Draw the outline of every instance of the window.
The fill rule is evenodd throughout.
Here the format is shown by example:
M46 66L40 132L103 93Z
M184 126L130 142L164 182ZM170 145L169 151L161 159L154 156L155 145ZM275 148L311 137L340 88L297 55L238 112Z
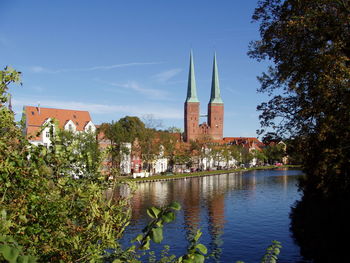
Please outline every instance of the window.
M32 111L31 114L34 115L34 111Z
M76 119L76 115L73 115L73 118Z
M72 125L70 124L69 123L68 128L71 132L73 129Z
M50 138L50 132L48 131L46 131L46 138Z

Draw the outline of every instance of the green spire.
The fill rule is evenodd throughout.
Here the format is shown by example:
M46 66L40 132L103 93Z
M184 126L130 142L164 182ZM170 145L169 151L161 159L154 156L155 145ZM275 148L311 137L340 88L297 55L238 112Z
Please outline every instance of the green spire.
M198 98L197 97L196 85L195 78L194 70L193 59L192 51L191 50L190 57L190 65L188 81L188 85L186 102L199 102Z
M220 93L219 82L218 71L216 59L216 53L214 54L213 71L212 79L211 94L210 103L216 103L223 104Z

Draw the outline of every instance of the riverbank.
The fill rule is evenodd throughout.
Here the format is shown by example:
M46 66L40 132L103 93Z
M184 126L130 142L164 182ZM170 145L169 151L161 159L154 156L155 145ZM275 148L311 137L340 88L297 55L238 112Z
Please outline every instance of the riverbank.
M240 168L225 170L206 171L187 173L176 174L160 175L154 175L149 177L139 178L132 178L131 176L125 177L118 177L118 180L125 181L130 181L138 183L145 182L153 182L162 181L175 180L206 176L224 174L238 172L244 172L256 170L266 170L280 168L302 168L298 165L289 165L277 166L271 165L273 166L263 166L248 168Z

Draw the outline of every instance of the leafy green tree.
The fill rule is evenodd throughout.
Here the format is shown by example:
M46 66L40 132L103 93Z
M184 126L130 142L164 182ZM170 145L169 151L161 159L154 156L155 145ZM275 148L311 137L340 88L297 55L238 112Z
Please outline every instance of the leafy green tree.
M240 149L241 159L243 164L248 164L253 160L254 156L246 147L241 147Z
M225 162L226 166L225 168L229 168L229 161L233 159L232 156L232 145L226 145L226 144L221 147L222 148L221 153L222 162L223 161Z
M177 148L178 146L177 140L173 133L171 133L167 131L163 132L158 132L159 140L159 144L163 146L164 158L165 156L168 160L168 164L169 170L171 170L172 171L176 161L175 162Z
M271 99L259 105L262 128L272 127L282 137L298 138L301 161L306 175L300 186L303 193L303 199L296 207L292 216L294 233L305 251L321 260L329 260L329 262L346 262L350 259L341 237L349 230L349 216L345 216L345 209L348 215L350 196L350 102L350 18L350 2L342 0L300 0L264 0L259 2L252 19L260 22L260 31L261 39L251 44L249 55L259 61L267 59L274 63L259 79L261 83L260 92L265 92L271 95ZM314 223L316 217L319 224Z
M103 139L108 140L109 144L107 148L105 153L105 157L108 161L109 169L107 176L112 175L120 175L120 167L123 159L126 155L130 154L130 150L135 150L127 148L125 143L131 143L132 147L136 139L142 132L145 128L143 123L136 117L131 117L127 116L117 121L119 122L103 123L97 132L103 134Z
M157 132L155 129L149 128L145 128L143 131L142 135L138 139L138 144L139 144L144 168L146 171L151 172L152 164L158 157L162 149L161 150L161 146L159 143L159 138L157 138Z
M185 165L187 167L191 167L192 165L191 151L190 148L186 145L182 143L175 149L174 158L174 164L177 165L181 166L181 167Z
M208 136L204 135L195 140L190 141L190 152L192 159L196 165L200 168L203 168L203 162L205 158L209 159L211 156L210 152L212 151L211 138Z
M146 128L144 123L137 117L133 116L127 116L125 117L120 119L118 122L123 130L122 135L123 141L126 142L133 143L137 137L139 139L143 137L143 134Z
M242 146L236 145L231 145L230 149L232 158L237 161L238 164L241 164L242 162L242 156L241 152L242 150Z
M310 179L314 180L313 185L324 192L333 191L333 187L337 188L337 180L343 181L343 174L349 174L349 122L350 118L349 101L350 56L349 31L349 1L324 0L316 1L284 1L274 0L272 1L261 1L253 16L254 21L261 21L260 28L261 40L251 43L249 55L257 60L270 59L275 63L259 79L261 83L260 92L266 92L272 95L271 100L258 106L262 127L273 127L282 138L288 135L301 137L305 154L303 159L304 167ZM315 165L320 168L315 174Z
M95 132L83 133L74 133L70 131L62 130L58 130L56 139L65 147L62 149L70 149L70 157L74 162L74 166L71 167L71 169L76 175L87 176L92 176L96 175L100 171L100 167L102 159L102 155L97 138Z
M265 163L268 159L268 158L264 152L265 151L261 151L254 149L252 152L253 157L257 159L258 163L261 165Z
M285 145L281 144L272 144L265 146L263 149L263 153L265 156L269 164L273 164L277 162L281 163L283 159L283 158L286 154L285 147Z

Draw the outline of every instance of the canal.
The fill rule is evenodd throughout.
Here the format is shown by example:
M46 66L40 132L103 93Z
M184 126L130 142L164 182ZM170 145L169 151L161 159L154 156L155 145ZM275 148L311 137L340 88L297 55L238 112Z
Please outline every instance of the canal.
M124 240L130 240L143 230L149 219L145 210L151 206L162 206L177 200L183 208L177 213L176 221L166 225L164 229L164 241L160 245L152 244L151 248L158 252L162 249L165 244L170 245L170 253L178 256L185 253L189 238L199 229L203 232L200 242L205 245L213 256L205 262L235 262L241 259L247 263L259 262L267 246L274 240L281 241L282 247L278 262L306 262L300 255L298 246L294 243L289 230L290 221L289 216L292 205L301 197L297 189L297 178L302 172L298 170L260 170L241 173L235 173L171 181L147 183L140 183L132 201L133 214L131 224L128 228Z

